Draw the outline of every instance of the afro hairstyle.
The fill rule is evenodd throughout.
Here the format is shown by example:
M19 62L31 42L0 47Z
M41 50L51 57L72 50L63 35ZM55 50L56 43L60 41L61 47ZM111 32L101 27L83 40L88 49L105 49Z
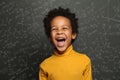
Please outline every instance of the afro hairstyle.
M65 9L60 7L57 8L59 9L56 8L52 10L50 10L43 20L45 31L46 34L49 39L50 37L51 27L51 23L52 19L58 16L62 16L68 18L70 20L72 28L72 33L74 33L78 34L78 18L76 18L75 13L71 13L69 9L70 8Z

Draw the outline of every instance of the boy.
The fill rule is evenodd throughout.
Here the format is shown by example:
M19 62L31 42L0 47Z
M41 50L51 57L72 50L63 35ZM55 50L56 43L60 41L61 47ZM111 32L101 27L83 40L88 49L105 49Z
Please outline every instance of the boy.
M50 11L43 20L46 33L46 34L51 42L52 42L55 48L54 52L52 56L46 59L40 64L39 79L40 80L92 80L91 71L91 62L89 58L84 54L79 53L74 50L72 44L76 38L78 33L78 20L79 19L75 18L75 14L70 12L69 9L64 9L60 7L57 10L56 8Z

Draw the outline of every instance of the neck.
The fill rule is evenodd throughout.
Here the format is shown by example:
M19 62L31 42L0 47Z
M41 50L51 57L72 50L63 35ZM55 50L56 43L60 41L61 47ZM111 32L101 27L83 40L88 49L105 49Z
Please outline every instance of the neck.
M73 51L73 48L71 44L65 51L59 51L55 49L54 54L57 55L69 55L71 51L72 49Z

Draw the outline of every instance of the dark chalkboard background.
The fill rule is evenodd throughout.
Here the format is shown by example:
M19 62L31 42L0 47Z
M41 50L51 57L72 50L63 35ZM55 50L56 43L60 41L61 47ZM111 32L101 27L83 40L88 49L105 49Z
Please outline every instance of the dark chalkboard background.
M93 80L120 80L120 0L0 0L0 80L38 80L38 76L39 66L40 62L42 61L52 53L53 48L49 41L47 39L46 35L45 35L42 21L44 17L47 13L50 10L56 7L61 6L65 8L70 8L73 13L74 11L79 19L79 35L77 39L73 45L74 45L75 50L85 53L91 58L92 62L93 76Z

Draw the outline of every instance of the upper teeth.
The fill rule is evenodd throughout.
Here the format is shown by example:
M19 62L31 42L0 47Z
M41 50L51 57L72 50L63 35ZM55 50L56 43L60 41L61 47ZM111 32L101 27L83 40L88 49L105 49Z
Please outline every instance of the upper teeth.
M57 41L65 41L65 39L63 38L58 38Z

